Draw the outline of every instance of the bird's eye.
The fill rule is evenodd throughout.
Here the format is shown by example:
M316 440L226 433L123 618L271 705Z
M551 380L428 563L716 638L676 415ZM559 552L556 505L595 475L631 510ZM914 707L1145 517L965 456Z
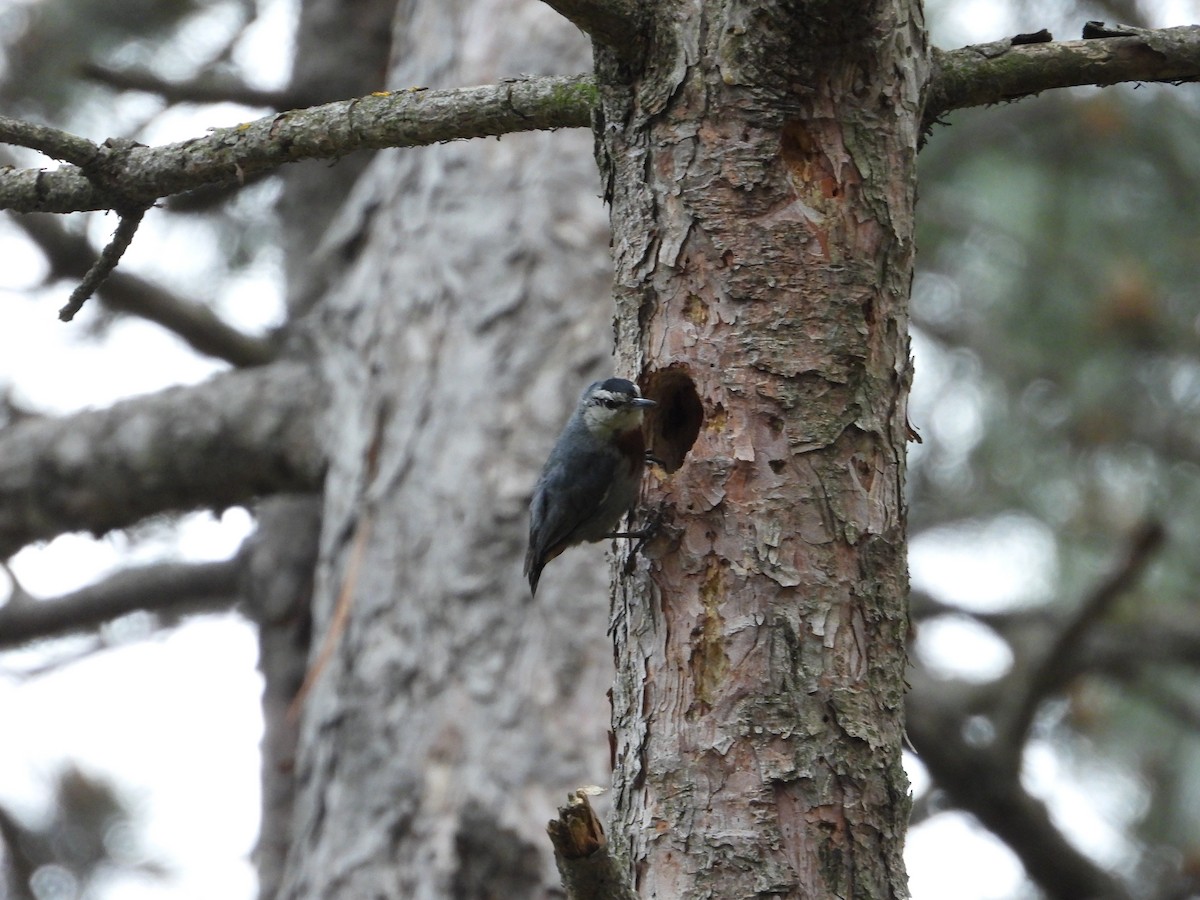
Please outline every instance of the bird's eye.
M620 405L618 400L614 398L605 398L603 402L605 407L609 409L615 409Z

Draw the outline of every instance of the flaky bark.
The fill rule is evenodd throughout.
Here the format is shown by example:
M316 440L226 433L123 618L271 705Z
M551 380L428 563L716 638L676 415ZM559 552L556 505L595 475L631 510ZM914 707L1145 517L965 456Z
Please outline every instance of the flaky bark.
M654 70L627 54L602 66L604 159L614 217L624 374L644 369L646 389L662 401L654 448L670 470L650 492L670 513L663 533L638 562L613 617L623 668L615 699L620 741L618 840L645 893L902 895L903 780L898 765L902 568L905 303L911 266L912 149L925 61L918 11L907 21L899 0L890 8L809 4L802 19L785 8L659 4L653 51ZM321 304L315 319L335 394L326 431L335 458L316 604L332 651L305 706L294 831L270 829L261 851L265 888L293 896L542 896L554 891L538 826L563 788L603 777L603 729L593 714L605 683L592 581L558 559L538 607L519 605L524 493L564 409L587 376L602 370L600 280L591 180L566 160L583 144L559 138L448 148L382 163L329 235L330 208L295 207L311 217L295 246L314 249L312 270L290 269ZM240 179L300 159L334 159L359 147L402 146L486 133L584 124L596 107L595 79L540 76L500 82L515 72L559 68L508 54L513 32L527 36L530 19L496 21L509 4L429 4L399 29L391 85L497 83L465 92L412 91L276 116L165 148L109 148L98 178L77 171L0 173L2 202L19 209L92 209ZM262 373L265 394L246 393L237 378L57 423L26 423L0 441L0 534L13 546L74 527L104 530L156 512L317 486L322 462L308 444L319 385L300 367ZM942 55L938 112L1086 80L1193 77L1194 31L1171 44L1129 38ZM265 650L283 649L283 678L268 685L267 709L280 712L301 681L295 653L306 641L304 566L272 549L309 559L315 514L279 508L289 521L260 552ZM291 774L291 733L268 733L266 767ZM89 165L91 148L51 134L44 148ZM570 29L536 31L529 47L581 46ZM267 797L267 823L291 816L290 792ZM1044 64L1012 73L997 61L1037 55ZM497 42L465 61L461 44L481 35ZM329 627L332 608L345 597L346 629ZM587 1L552 4L568 12L606 7ZM62 483L36 494L47 468Z
M621 356L660 406L650 418L652 450L677 469L650 486L649 500L666 504L668 527L616 589L614 622L619 670L615 696L617 819L611 835L628 851L639 895L650 897L904 897L906 886L901 851L908 806L901 754L906 587L903 482L909 364L906 308L913 263L913 169L926 64L925 36L919 4L897 1L853 6L768 4L753 14L712 1L701 12L666 3L657 24L658 54L628 89L615 65L603 80L602 165L611 195Z
M292 845L299 728L297 703L307 674L314 640L312 613L323 497L272 497L257 508L257 530L247 550L246 609L258 626L259 668L263 676L262 809L259 836L255 852L260 898L275 898L284 878ZM282 343L291 354L311 353L308 329L320 325L305 315L329 282L337 279L351 259L337 248L326 254L316 251L371 158L360 153L331 166L314 160L289 166L282 177L282 193L277 204L285 263L290 339ZM361 0L350 7L341 0L306 0L300 6L290 92L320 101L361 94L378 86L389 53L394 0Z
M534 602L521 575L528 497L538 468L583 383L610 368L607 236L588 135L582 132L455 144L378 158L334 226L350 265L317 304L319 349L334 389L328 428L331 456L315 602L315 680L302 705L291 847L279 897L550 898L559 890L545 824L568 789L608 781L607 692L612 674L600 549L577 550L554 561ZM429 0L404 6L390 83L459 84L586 65L586 42L575 28L538 3Z

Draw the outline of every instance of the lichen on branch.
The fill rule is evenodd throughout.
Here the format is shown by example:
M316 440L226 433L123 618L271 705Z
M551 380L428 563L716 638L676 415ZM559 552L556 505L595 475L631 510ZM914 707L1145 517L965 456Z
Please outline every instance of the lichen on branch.
M509 79L493 85L436 91L420 88L379 92L363 97L276 114L231 127L213 129L208 135L157 147L131 146L108 160L105 183L98 184L76 165L51 171L27 169L0 172L0 208L21 212L79 212L153 204L159 199L209 185L236 184L253 174L305 159L336 159L356 150L419 146L448 141L526 131L588 126L595 99L595 85L587 75Z

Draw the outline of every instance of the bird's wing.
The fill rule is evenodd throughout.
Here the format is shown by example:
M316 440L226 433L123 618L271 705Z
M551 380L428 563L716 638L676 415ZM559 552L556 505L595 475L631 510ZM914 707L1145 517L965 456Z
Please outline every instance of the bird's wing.
M535 565L540 567L572 543L573 535L592 518L602 505L612 485L618 460L615 456L595 454L582 465L573 466L574 473L568 473L566 466L553 460L547 466L536 486L532 506L529 548L525 564L526 574Z

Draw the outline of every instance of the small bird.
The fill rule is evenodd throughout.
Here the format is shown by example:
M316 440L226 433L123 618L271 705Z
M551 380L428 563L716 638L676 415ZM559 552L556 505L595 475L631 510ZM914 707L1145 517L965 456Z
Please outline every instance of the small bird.
M641 397L636 385L625 379L613 378L589 384L549 455L535 487L531 507L529 545L523 568L535 595L543 567L573 544L625 536L612 531L636 501L644 466L643 410L654 406L656 402Z

